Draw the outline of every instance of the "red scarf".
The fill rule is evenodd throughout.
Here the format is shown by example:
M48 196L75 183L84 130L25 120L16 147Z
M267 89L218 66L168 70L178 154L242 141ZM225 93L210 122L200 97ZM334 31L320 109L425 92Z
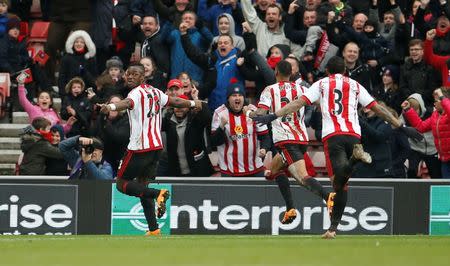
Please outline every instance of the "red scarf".
M52 135L51 131L47 131L37 130L38 133L45 139L51 143L52 141Z
M275 57L272 56L267 59L267 61L268 65L273 69L275 69L276 65L282 60L281 56Z
M321 39L319 47L317 52L316 59L314 63L314 68L318 69L322 62L325 57L326 53L327 52L330 45L326 31L324 31Z

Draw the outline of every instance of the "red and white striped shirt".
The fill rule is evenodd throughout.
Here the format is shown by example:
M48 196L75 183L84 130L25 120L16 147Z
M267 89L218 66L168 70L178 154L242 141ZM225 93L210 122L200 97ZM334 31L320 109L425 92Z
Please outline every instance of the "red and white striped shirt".
M259 126L244 114L236 115L229 111L229 110L225 105L221 105L215 110L212 121L212 134L219 128L221 122L221 118L225 117L228 121L224 128L226 139L224 144L218 146L219 162L219 166L222 173L235 176L246 176L254 174L262 170L263 164L262 160L258 155L260 148L259 142L257 139L257 135L263 135L268 133L267 125ZM249 105L250 110L256 111L256 107L252 105Z
M162 107L165 107L168 103L168 96L158 89L146 84L143 84L133 89L128 95L127 98L131 100L132 106L127 111L129 116L130 126L130 139L127 149L133 151L138 151L142 152L145 151L158 150L163 148L161 136L161 117Z
M289 143L300 144L306 144L308 141L308 137L305 124L304 123L304 108L302 108L298 111L272 121L272 129L273 139L275 146ZM279 82L265 88L260 97L258 107L273 113L282 108L289 103L299 98L304 93L307 88L293 82Z
M334 135L353 135L360 138L361 132L358 117L358 102L364 107L369 108L376 104L375 100L367 91L364 87L354 80L340 74L335 74L315 82L304 94L303 99L310 104L320 99L321 110L323 122L322 129L322 139L324 140Z

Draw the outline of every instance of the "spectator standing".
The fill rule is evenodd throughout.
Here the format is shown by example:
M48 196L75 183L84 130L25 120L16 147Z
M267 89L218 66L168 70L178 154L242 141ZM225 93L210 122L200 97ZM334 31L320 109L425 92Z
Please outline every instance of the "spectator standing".
M21 149L24 154L19 170L20 175L46 175L46 162L47 158L60 159L64 157L57 147L53 147L50 143L52 140L52 134L50 131L51 122L42 117L37 117L32 121L31 126L25 128L23 133L21 136Z
M57 176L66 176L69 174L68 165L65 159L63 158L47 158L46 161L46 175ZM52 126L50 130L50 131L52 135L52 141L50 142L52 146L58 149L58 146L60 142L64 140L64 133L63 129L60 125L56 124L56 125Z
M17 77L18 86L19 102L24 109L27 113L29 118L30 124L36 117L43 117L50 121L51 125L61 124L63 127L65 133L68 133L71 129L74 122L75 124L76 118L73 116L67 117L67 122L63 124L63 122L58 114L53 108L53 99L50 93L46 91L41 91L37 96L37 104L35 105L30 102L26 96L27 92L24 83L27 76L23 73Z
M439 88L434 91L433 96L435 100L435 109L430 117L424 120L422 120L414 110L410 108L410 104L407 100L402 103L402 107L404 111L403 115L406 120L421 133L431 131L433 134L435 145L439 155L439 159L441 160L441 172L443 178L450 178L450 119L448 115L450 112L450 101L449 97L450 95L448 90Z
M128 114L124 111L116 112L118 111L111 111L106 114L100 114L97 119L89 135L98 137L104 144L103 156L106 161L110 163L113 170L114 176L116 176L120 161L126 151L126 148L128 143L130 127ZM112 103L113 104L117 103L122 100L122 97L118 95L113 95L105 102L108 104Z
M8 7L9 1L7 0L0 0L0 36L1 36L6 33L7 33L8 13Z
M441 73L442 85L450 88L450 54L444 55L438 55L434 53L433 49L434 39L436 35L437 31L434 29L431 30L426 33L426 39L424 43L424 59L426 63L432 66Z
M438 157L438 153L435 146L434 141L433 133L430 131L423 133L424 138L421 140L409 139L411 151L408 157L408 169L407 174L408 178L419 178L419 171L418 171L421 161L425 162L429 173L432 178L442 178L441 169L441 163ZM406 99L409 103L412 109L416 112L420 119L425 120L431 116L432 110L427 110L421 95L415 92Z
M206 177L211 175L214 171L210 161L203 136L205 131L209 126L211 122L211 115L208 108L204 108L199 112L194 112L187 108L174 108L174 113L167 113L162 122L162 130L166 132L167 137L170 141L167 142L168 163L168 174L172 176ZM184 94L177 97L188 100L189 98Z
M75 77L68 82L65 89L67 93L62 103L61 110L61 116L63 119L67 119L70 117L76 117L76 122L72 125L72 129L68 132L67 136L83 135L87 135L87 131L90 126L92 110L92 107L87 96L85 92L85 85L82 79L78 77Z
M423 42L418 39L412 39L409 44L409 51L410 57L405 62L400 71L400 81L399 86L401 91L409 95L415 92L421 94L424 100L426 107L430 107L433 106L433 91L438 88L440 83L439 76L433 68L424 61L424 57Z
M158 69L158 68L153 59L154 58L148 57L145 57L141 58L140 63L144 66L145 72L145 83L150 85L163 91L165 91L165 89L167 85L167 80L164 73Z
M66 86L71 79L75 77L79 77L82 78L84 83L89 87L95 87L95 79L97 75L96 58L95 60L96 49L95 45L87 32L80 30L78 30L71 33L69 37L67 38L65 47L66 53L61 60L59 72L58 84L60 96L64 96L66 92L65 91Z
M243 86L238 83L233 83L228 86L226 92L227 99L225 104L220 105L214 112L211 128L212 132L211 137L212 146L217 146L219 157L219 165L222 176L263 176L264 172L263 162L260 157L264 157L270 146L270 139L266 125L260 126L247 117L243 110L245 98L245 91ZM257 108L251 105L248 108L253 111Z
M170 52L169 47L165 44L162 36L165 35L160 32L165 30L170 27L166 26L161 28L159 21L157 16L148 15L143 17L142 21L141 30L144 34L145 38L142 43L141 48L141 58L148 57L154 60L153 68L161 70L165 77L169 76L171 67L170 64ZM154 87L160 88L164 88L156 86Z
M213 39L212 43L212 47L214 47L216 43L217 44L219 36L222 35L229 35L232 37L234 46L242 51L245 49L245 45L244 41L242 37L237 35L235 31L236 25L235 27L235 22L233 18L230 14L226 13L223 13L218 16L216 22L215 20L215 24L218 30L218 32Z

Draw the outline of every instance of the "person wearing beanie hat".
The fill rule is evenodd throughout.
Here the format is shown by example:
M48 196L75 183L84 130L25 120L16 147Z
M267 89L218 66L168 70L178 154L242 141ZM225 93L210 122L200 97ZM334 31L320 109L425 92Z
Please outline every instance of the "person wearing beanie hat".
M232 83L227 87L226 98L228 99L231 95L236 94L242 95L245 99L245 89L243 85L239 83Z
M106 69L105 71L110 75L113 80L117 82L121 77L124 71L123 68L123 64L119 57L115 56L112 56L109 60L106 61Z
M212 124L211 144L217 147L219 155L219 165L222 176L263 176L264 170L262 159L270 146L270 136L266 125L260 125L256 124L250 119L248 119L244 111L245 97L245 88L239 83L232 83L226 87L226 103L218 107L214 112ZM248 105L245 110L256 110L256 106ZM243 156L236 156L237 152L244 152ZM236 167L233 165L242 165L242 167Z
M403 91L399 90L398 82L399 80L399 70L397 66L393 65L390 65L383 67L382 78L382 82L379 86L375 88L373 92L373 96L378 100L385 102L387 106L388 106L395 110L397 114L401 113L401 104L407 95Z
M20 20L17 16L13 16L8 19L6 29L6 33L0 36L0 72L9 72L11 75L22 70L31 65L31 59L28 53L26 46L26 41L19 39L20 31Z
M195 112L187 108L179 108L175 107L172 113L167 113L162 120L162 130L165 131L168 141L165 147L167 151L168 161L168 176L179 176L202 177L213 175L214 170L210 161L204 139L201 137L211 122L211 114L208 108L202 108L200 112ZM182 94L177 97L189 101L188 95Z

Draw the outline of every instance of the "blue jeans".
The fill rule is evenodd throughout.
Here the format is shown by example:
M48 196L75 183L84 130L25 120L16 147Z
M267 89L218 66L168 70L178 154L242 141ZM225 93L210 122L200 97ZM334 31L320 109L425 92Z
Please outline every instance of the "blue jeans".
M442 178L445 178L450 179L450 161L446 162L442 162L441 164Z

